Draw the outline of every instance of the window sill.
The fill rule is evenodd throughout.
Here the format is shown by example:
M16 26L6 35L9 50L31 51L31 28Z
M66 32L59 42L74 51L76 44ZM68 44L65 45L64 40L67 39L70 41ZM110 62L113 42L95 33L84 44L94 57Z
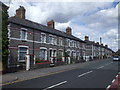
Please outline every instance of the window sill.
M26 62L26 60L20 60L17 62Z
M21 39L22 42L27 42L27 40L25 39Z

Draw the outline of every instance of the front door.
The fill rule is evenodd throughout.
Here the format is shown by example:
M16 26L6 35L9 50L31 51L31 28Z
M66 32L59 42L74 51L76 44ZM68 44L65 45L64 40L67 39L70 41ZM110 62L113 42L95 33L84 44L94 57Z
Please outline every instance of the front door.
M56 50L53 50L53 63L56 63Z
M49 54L50 62L53 63L53 57L52 59L53 55L52 53L53 53L51 49L49 52Z

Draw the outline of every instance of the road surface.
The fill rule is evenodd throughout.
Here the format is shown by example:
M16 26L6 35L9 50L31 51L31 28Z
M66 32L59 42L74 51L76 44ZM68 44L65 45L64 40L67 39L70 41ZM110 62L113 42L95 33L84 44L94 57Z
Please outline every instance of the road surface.
M109 60L94 61L90 61L93 63L83 65L79 67L78 68L63 72L55 74L52 74L47 76L41 77L34 79L23 81L7 85L4 85L3 88L40 88L44 90L47 90L53 88L105 88L105 89L110 85L112 84L112 81L118 73L118 62L114 61L113 61L109 59Z

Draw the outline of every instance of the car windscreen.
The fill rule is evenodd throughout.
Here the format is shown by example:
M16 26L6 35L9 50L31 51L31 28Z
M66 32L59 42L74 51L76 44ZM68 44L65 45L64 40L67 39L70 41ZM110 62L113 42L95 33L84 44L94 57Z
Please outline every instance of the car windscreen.
M118 56L114 56L113 58L120 58Z

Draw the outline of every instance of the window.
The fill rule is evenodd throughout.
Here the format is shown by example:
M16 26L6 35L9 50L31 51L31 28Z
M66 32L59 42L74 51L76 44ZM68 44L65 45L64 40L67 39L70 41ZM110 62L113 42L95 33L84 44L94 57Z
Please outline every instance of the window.
M70 45L72 48L72 41L70 41Z
M41 41L42 43L46 43L46 34L45 33L41 33Z
M47 50L45 49L40 49L40 53L39 57L40 55L40 60L47 60L47 55L46 57L47 53Z
M49 42L51 45L53 41L52 40L52 36L49 36Z
M57 55L57 59L60 60L62 60L63 52L63 50L59 50Z
M50 50L50 52L49 56L52 57L52 50Z
M67 39L67 46L70 46L70 41L71 40Z
M79 47L79 43L78 41L76 46L77 46L78 49Z
M74 47L74 41L72 39L72 47Z
M53 40L53 44L56 45L57 45L57 39L54 35Z
M26 30L22 30L21 33L21 37L19 37L23 40L26 40L27 38L27 31Z
M27 50L28 52L28 48L26 47L19 47L19 61L21 62L26 60L26 54L28 54Z
M57 45L57 40L56 36L50 35L49 36L49 43L55 45Z
M63 41L62 38L59 38L59 45L62 46L63 45Z
M74 47L76 47L76 41L74 41Z

